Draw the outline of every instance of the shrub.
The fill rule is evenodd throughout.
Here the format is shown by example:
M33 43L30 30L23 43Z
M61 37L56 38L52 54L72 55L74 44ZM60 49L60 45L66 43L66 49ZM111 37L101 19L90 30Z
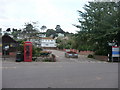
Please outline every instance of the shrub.
M39 56L40 55L40 51L42 51L42 49L41 48L37 48L33 46L32 52L33 56Z
M108 53L107 50L104 49L100 49L95 51L95 55L103 55L107 56Z
M17 51L19 51L23 53L24 53L24 40L20 40L19 42L18 40L18 45L20 46L16 47L17 49Z
M52 60L48 59L44 59L41 61L46 62L52 62Z
M90 54L89 53L88 58L94 58L92 54Z
M54 54L50 54L50 56L48 57L46 57L41 61L46 62L56 62L56 56Z

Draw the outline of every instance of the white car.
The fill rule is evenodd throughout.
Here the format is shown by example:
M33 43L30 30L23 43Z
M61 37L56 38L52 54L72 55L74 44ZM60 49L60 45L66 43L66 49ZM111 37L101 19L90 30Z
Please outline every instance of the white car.
M76 52L70 51L69 52L65 52L65 57L68 58L78 58L78 54Z

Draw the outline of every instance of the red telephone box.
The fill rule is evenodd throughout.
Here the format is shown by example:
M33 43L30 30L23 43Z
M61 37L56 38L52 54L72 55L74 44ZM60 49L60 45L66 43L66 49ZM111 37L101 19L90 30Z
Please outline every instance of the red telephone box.
M24 43L24 61L27 62L31 62L32 60L32 42L27 41L25 42Z

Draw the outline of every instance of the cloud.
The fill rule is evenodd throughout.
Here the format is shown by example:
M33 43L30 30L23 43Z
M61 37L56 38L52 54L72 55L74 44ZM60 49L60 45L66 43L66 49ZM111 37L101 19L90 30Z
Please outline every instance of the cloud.
M76 11L79 10L83 10L82 8L85 2L81 0L0 0L0 21L1 27L7 28L10 27L16 27L20 28L24 26L21 25L24 25L25 22L35 21L39 21L41 26L44 25L45 25L49 28L53 28L54 29L57 24L61 25L66 31L68 31L70 30L74 32L75 30L74 26L71 25L77 23L77 19L79 15L78 14Z

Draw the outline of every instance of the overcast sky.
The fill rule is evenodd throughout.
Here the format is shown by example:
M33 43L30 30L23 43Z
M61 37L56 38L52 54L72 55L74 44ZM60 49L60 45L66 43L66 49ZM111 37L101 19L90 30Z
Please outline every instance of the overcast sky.
M34 22L38 21L39 22L38 26L41 27L43 25L47 26L48 29L55 29L56 25L60 25L63 30L75 33L78 29L75 27L71 25L74 24L78 24L78 19L79 15L77 11L78 10L79 10L83 11L83 7L85 3L86 4L88 0L0 0L0 27L4 30L6 30L8 28L15 28L20 29L18 28L23 28L24 24L27 22Z

